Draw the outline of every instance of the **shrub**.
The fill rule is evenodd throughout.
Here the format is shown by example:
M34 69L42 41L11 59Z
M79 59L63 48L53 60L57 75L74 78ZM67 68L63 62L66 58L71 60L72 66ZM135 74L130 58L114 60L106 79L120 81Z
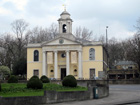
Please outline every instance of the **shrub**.
M48 77L44 75L39 79L44 83L49 83L50 81Z
M2 77L3 78L7 77L10 73L10 69L6 66L0 66L0 73Z
M18 83L18 80L16 76L12 75L13 76L10 76L9 80L8 78L8 83Z
M74 76L70 75L69 75L65 77L62 82L63 86L70 87L76 87L77 86L77 82Z
M36 76L32 76L34 77L31 77L29 81L27 83L27 88L38 89L42 89L43 88L43 84L41 80L38 80L40 79Z
M32 76L30 79L30 80L34 78L40 79L39 78L39 77L35 75L36 76Z

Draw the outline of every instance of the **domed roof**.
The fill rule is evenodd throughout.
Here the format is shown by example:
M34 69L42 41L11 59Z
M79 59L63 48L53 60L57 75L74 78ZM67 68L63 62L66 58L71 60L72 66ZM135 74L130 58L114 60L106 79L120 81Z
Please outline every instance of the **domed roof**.
M63 11L60 15L60 16L63 15L70 15L67 11Z

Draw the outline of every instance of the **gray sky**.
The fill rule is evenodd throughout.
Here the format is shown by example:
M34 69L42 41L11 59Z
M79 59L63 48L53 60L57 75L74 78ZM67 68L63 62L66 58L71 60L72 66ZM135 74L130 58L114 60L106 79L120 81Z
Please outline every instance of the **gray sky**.
M108 30L108 34L109 38L114 37L118 38L119 39L123 39L131 37L136 31L134 27L135 24L136 26L136 22L140 16L140 0L0 0L0 33L9 32L11 32L11 25L10 25L14 20L19 19L23 19L27 22L29 23L29 28L32 28L36 26L48 27L53 23L57 23L58 18L59 18L61 13L64 9L63 4L67 4L67 10L71 15L72 20L73 19L73 29L74 31L76 27L80 26L85 27L93 31L94 38L95 37L97 37L101 35L105 35L105 30L106 26L109 26Z

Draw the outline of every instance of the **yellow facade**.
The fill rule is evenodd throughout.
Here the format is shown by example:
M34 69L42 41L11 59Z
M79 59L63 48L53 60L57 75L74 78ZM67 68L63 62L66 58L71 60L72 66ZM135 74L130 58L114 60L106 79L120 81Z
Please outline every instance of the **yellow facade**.
M107 64L107 54L101 42L88 41L83 39L84 40L78 40L72 33L72 19L70 18L70 14L66 11L65 11L59 16L61 16L58 21L59 23L59 33L56 38L53 39L45 42L32 44L28 44L27 47L27 79L31 78L31 76L36 75L40 77L43 75L45 75L50 78L57 79L62 79L67 75L74 75L76 79L93 79L96 77L100 77L102 73L106 72Z
M102 46L83 46L82 49L83 50L82 53L82 61L83 77L85 79L89 79L90 77L90 70L91 68L95 69L95 74L97 78L98 76L98 72L100 71L104 71L103 68L104 62L107 62L103 60L103 50L104 50ZM32 75L33 77L33 70L39 70L39 77L43 76L42 75L42 48L27 48L27 76L28 80ZM57 64L58 62L58 67L57 74L59 80L60 78L61 72L61 68L66 68L66 57L64 58L61 57L61 54L66 52L64 51L59 51L58 54L58 59ZM77 63L73 64L71 64L71 59L70 60L69 62L70 68L70 74L75 76L78 79L78 62ZM53 64L48 64L47 67L47 76L50 78L54 78L54 60L53 60ZM90 48L94 48L95 50L95 60L89 60L89 52ZM34 55L33 55L35 50L38 50L39 52L39 61L34 61ZM70 58L71 58L71 54L70 52L69 54ZM53 53L53 57L54 59L54 52L51 53ZM78 61L78 57L77 56L77 61ZM77 71L75 71L73 70L77 70ZM52 71L53 69L53 73ZM78 53L77 54L78 56Z
M103 71L103 47L101 46L85 46L87 47L83 47L83 76L85 79L89 79L90 77L89 78L90 74L90 68L94 68L95 70L95 74L98 78L98 71ZM89 50L90 48L94 48L95 50L95 60L89 60Z
M42 73L42 48L27 48L27 79L31 78L33 75L33 70L37 70L35 69L39 70L39 77L43 76L41 75ZM37 50L39 51L39 61L35 62L34 59L34 51Z

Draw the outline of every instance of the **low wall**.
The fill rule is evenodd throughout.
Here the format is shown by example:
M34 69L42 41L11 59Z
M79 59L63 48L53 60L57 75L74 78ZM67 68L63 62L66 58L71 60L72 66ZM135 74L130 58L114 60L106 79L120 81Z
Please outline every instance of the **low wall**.
M86 81L83 81L83 83L80 81L82 84L79 85L83 85L83 83L86 84L87 83L87 86L92 89L91 91L93 91L93 94L96 94L94 92L93 89L95 87L98 89L98 98L103 98L103 97L107 97L109 95L109 85L107 80L86 80ZM85 83L84 83L85 82Z
M98 89L98 98L101 98L109 96L109 86L99 86Z
M45 92L48 94L46 94L47 102L48 103L56 103L60 102L73 101L86 100L93 99L93 96L90 97L90 94L94 94L89 91L77 91L73 92L75 91L71 92L63 92L49 91Z
M120 80L109 80L109 84L140 84L140 80L126 80L122 79L124 80L118 79Z
M107 97L109 94L109 87L107 85L99 84L97 85L99 86L95 86L92 84L88 84L88 90L86 91L73 91L65 92L49 91L45 91L46 103L57 103L71 101L75 101L88 100L92 99L99 98ZM95 93L94 88L96 87L98 92L97 95L99 97L93 97L96 95L94 95Z
M46 97L42 96L34 96L30 97L0 97L0 105L34 105L45 104L46 102Z
M109 94L109 90L108 81L103 81L87 80L89 81L80 80L79 82L78 80L78 85L83 86L88 86L88 90L86 91L76 91L64 92L50 91L46 91L44 92L44 96L25 97L10 97L6 98L4 97L0 97L0 105L35 105L51 103L64 102L68 101L72 101L87 100L96 98L94 96L95 93L94 88L96 87L98 92L97 94L98 98L102 98L108 96ZM59 84L61 82L59 81L54 81Z

